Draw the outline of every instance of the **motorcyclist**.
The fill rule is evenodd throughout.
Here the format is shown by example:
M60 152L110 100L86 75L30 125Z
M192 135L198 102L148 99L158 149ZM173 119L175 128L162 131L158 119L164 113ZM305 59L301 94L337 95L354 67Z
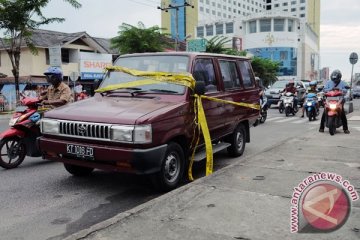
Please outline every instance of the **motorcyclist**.
M283 91L284 95L289 92L293 94L294 94L294 107L296 107L298 103L297 96L297 87L296 89L294 80L290 80L286 87L285 87Z
M346 85L342 80L341 82L342 75L340 71L341 70L335 70L331 73L330 77L331 81L327 81L326 86L325 84L324 91L325 93L335 89L338 89L343 92L343 95L345 95L347 91L346 86ZM348 129L347 119L346 116L345 111L341 111L341 118L343 126L343 129L345 134L349 134L350 132ZM324 132L325 116L325 111L324 111L322 116L320 125L319 132ZM343 99L343 103L344 105L344 101Z
M56 67L49 67L44 73L48 82L52 85L48 87L47 91L41 93L40 100L42 100L42 102L41 103L47 107L51 108L55 108L66 104L70 102L71 96L71 91L69 87L69 86L62 82L63 76L62 70L60 68Z
M312 93L316 94L317 92L317 81L314 80L309 83L309 87L306 92L306 94L304 94L304 101L305 99L307 95L307 94ZM303 105L302 109L302 113L301 118L305 117L304 116L305 108L307 106ZM317 109L319 109L319 106L318 101L316 105Z

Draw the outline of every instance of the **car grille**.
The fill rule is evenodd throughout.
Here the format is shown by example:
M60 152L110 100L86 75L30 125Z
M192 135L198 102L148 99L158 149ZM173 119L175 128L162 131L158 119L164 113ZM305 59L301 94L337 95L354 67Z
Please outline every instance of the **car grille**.
M110 140L110 133L111 125L109 124L94 123L82 122L67 121L61 120L60 123L59 130L61 135L65 135L71 137L76 137L93 139Z

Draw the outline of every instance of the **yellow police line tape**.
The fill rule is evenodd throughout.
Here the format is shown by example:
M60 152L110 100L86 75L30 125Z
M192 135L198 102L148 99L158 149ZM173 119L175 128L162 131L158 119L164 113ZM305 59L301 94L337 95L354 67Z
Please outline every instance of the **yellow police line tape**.
M201 95L194 94L195 101L194 103L195 123L198 129L199 134L195 134L195 128L194 131L194 137L191 144L191 149L193 146L193 150L189 165L188 174L189 180L193 181L192 170L193 163L194 161L195 151L198 145L200 136L199 135L202 131L204 139L206 152L206 176L212 174L213 170L213 156L211 139L201 99L237 105L239 106L251 108L258 110L260 109L260 104L252 104L229 101ZM108 91L124 88L134 87L143 85L156 84L160 82L165 82L185 86L193 90L195 87L195 80L190 73L177 73L159 72L141 71L118 66L110 66L105 68L105 70L123 72L134 76L150 78L152 79L145 79L129 82L110 85L96 90L96 92L102 93Z

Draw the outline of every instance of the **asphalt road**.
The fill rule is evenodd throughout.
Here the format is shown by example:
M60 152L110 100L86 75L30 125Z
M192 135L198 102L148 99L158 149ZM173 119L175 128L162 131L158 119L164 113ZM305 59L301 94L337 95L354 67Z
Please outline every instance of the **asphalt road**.
M62 239L67 236L136 206L160 195L154 190L146 177L142 177L116 173L96 171L88 178L75 178L66 172L62 164L48 161L37 158L26 158L22 165L16 169L8 170L0 169L0 200L1 204L0 213L0 239L24 239L28 240L35 239ZM284 114L279 114L278 109L272 108L269 112L268 120L263 124L251 129L251 143L247 144L244 155L251 155L259 152L273 145L289 140L293 137L306 131L317 131L319 126L319 120L312 122L300 118L300 113L293 117L286 118ZM215 171L236 161L241 161L242 157L234 159L227 156L225 151L215 154ZM197 179L204 175L204 162L195 166L194 174ZM360 121L349 121L350 131L360 131ZM8 119L1 118L0 123L0 130L7 128ZM359 109L360 100L355 100L355 108Z

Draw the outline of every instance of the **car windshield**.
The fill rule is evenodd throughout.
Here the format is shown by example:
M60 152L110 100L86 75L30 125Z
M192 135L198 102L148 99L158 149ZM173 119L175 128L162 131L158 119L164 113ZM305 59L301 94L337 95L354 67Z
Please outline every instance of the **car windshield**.
M180 73L189 72L189 58L186 56L173 56L175 55L159 56L150 55L148 56L135 56L119 58L114 65L143 71L162 72ZM185 90L185 86L163 82L159 82L158 84L145 85L135 86L140 91L154 91L162 93L173 94L184 94ZM139 77L130 75L126 73L115 71L110 71L105 77L100 87L101 88L111 85L118 84L140 80L144 79L144 77Z
M272 88L285 88L287 83L289 82L287 81L279 81L275 82L272 86Z

